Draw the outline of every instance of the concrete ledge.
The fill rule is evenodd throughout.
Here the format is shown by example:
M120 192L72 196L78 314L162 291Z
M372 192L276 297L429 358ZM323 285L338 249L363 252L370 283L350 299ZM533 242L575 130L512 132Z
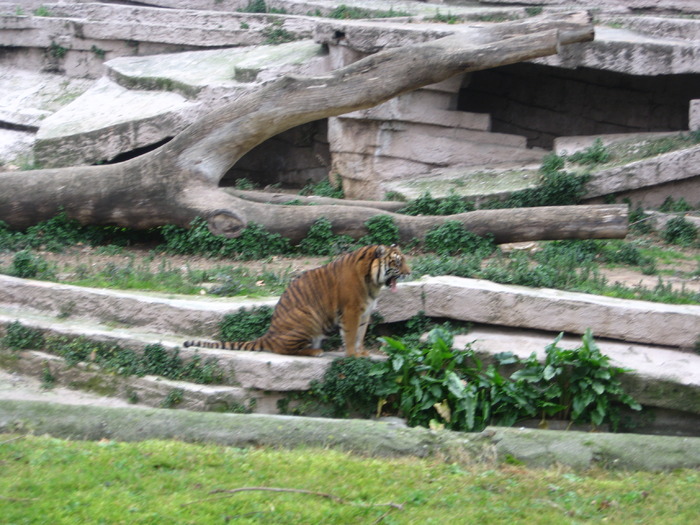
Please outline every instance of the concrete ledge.
M157 409L116 408L57 405L42 402L0 401L0 432L16 432L19 428L66 439L136 441L151 439L174 439L198 443L202 442L241 447L258 446L287 448L304 447L329 447L372 457L398 457L405 456L432 457L451 462L479 462L496 463L510 457L532 467L563 465L583 469L594 467L658 471L681 468L698 468L700 464L700 438L619 434L548 431L490 427L480 433L462 433L405 427L391 423L362 420L347 420L278 416L200 413Z
M74 318L90 319L112 324L113 329L123 326L167 334L187 334L191 336L210 338L218 332L218 324L227 313L232 313L244 308L276 304L278 298L250 300L230 298L208 298L180 296L169 296L162 294L134 293L104 289L96 289L16 278L0 274L0 306L5 306L5 314L11 316L12 310L42 313L63 318L65 323Z
M643 301L619 299L589 294L497 284L489 281L446 276L426 278L400 286L396 294L381 294L378 308L388 321L406 319L422 310L427 316L449 318L488 324L582 334L590 327L597 336L627 341L683 348L692 348L700 338L700 306L688 305L673 305Z
M606 168L592 172L590 181L586 185L586 198L591 198L620 193L633 190L638 190L662 184L684 180L700 176L700 146L695 146L690 148L674 151L653 157L626 164L618 167Z

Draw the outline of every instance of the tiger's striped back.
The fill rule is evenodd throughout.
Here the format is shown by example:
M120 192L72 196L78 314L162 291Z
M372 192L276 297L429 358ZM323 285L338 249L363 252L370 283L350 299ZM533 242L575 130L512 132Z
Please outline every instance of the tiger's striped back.
M251 351L267 351L282 354L316 356L322 353L320 346L324 336L336 326L340 327L347 355L364 354L363 343L372 308L382 287L388 286L395 291L397 279L411 272L401 251L396 246L370 245L344 255L329 264L305 272L292 281L281 297L274 311L268 331L262 336L254 340L245 342L225 342L185 341L184 346L193 346Z

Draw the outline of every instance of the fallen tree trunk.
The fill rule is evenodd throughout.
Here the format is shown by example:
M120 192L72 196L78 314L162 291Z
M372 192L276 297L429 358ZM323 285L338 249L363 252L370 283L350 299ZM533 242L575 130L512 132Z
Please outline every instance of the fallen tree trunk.
M457 74L515 63L556 53L561 45L592 40L594 30L585 12L500 24L457 33L429 42L385 50L319 77L286 76L215 110L192 124L168 143L147 154L119 164L6 173L0 176L0 219L12 227L22 229L52 217L61 211L85 224L105 224L141 229L168 224L188 226L195 217L205 217L213 233L235 238L247 224L255 222L295 240L303 236L313 220L323 215L330 219L338 232L356 237L365 234L364 221L382 211L375 208L340 206L278 206L245 200L217 186L224 175L247 151L278 133L310 121L371 107L402 93L443 80ZM607 206L596 212L592 207L539 211L481 211L451 216L479 234L499 231L496 239L517 240L551 238L622 237L627 229L621 227L627 212ZM429 228L444 221L444 217L409 217L394 215L403 239L420 238Z

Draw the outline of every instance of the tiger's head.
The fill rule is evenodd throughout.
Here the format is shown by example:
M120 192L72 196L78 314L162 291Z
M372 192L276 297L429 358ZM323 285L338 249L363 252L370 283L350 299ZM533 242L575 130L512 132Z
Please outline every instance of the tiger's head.
M393 291L396 291L396 286L399 278L410 274L410 268L407 263L405 257L397 246L393 245L391 246L377 245L375 248L375 258L372 264L371 273L374 283L379 286L385 285Z

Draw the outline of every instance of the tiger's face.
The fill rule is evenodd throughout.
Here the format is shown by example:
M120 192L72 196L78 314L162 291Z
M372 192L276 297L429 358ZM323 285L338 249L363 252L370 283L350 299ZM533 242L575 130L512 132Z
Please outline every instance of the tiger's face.
M410 268L407 263L405 257L397 246L393 245L389 247L380 245L377 249L375 263L376 267L376 278L375 282L379 285L385 285L392 291L396 291L396 286L399 278L410 274Z

